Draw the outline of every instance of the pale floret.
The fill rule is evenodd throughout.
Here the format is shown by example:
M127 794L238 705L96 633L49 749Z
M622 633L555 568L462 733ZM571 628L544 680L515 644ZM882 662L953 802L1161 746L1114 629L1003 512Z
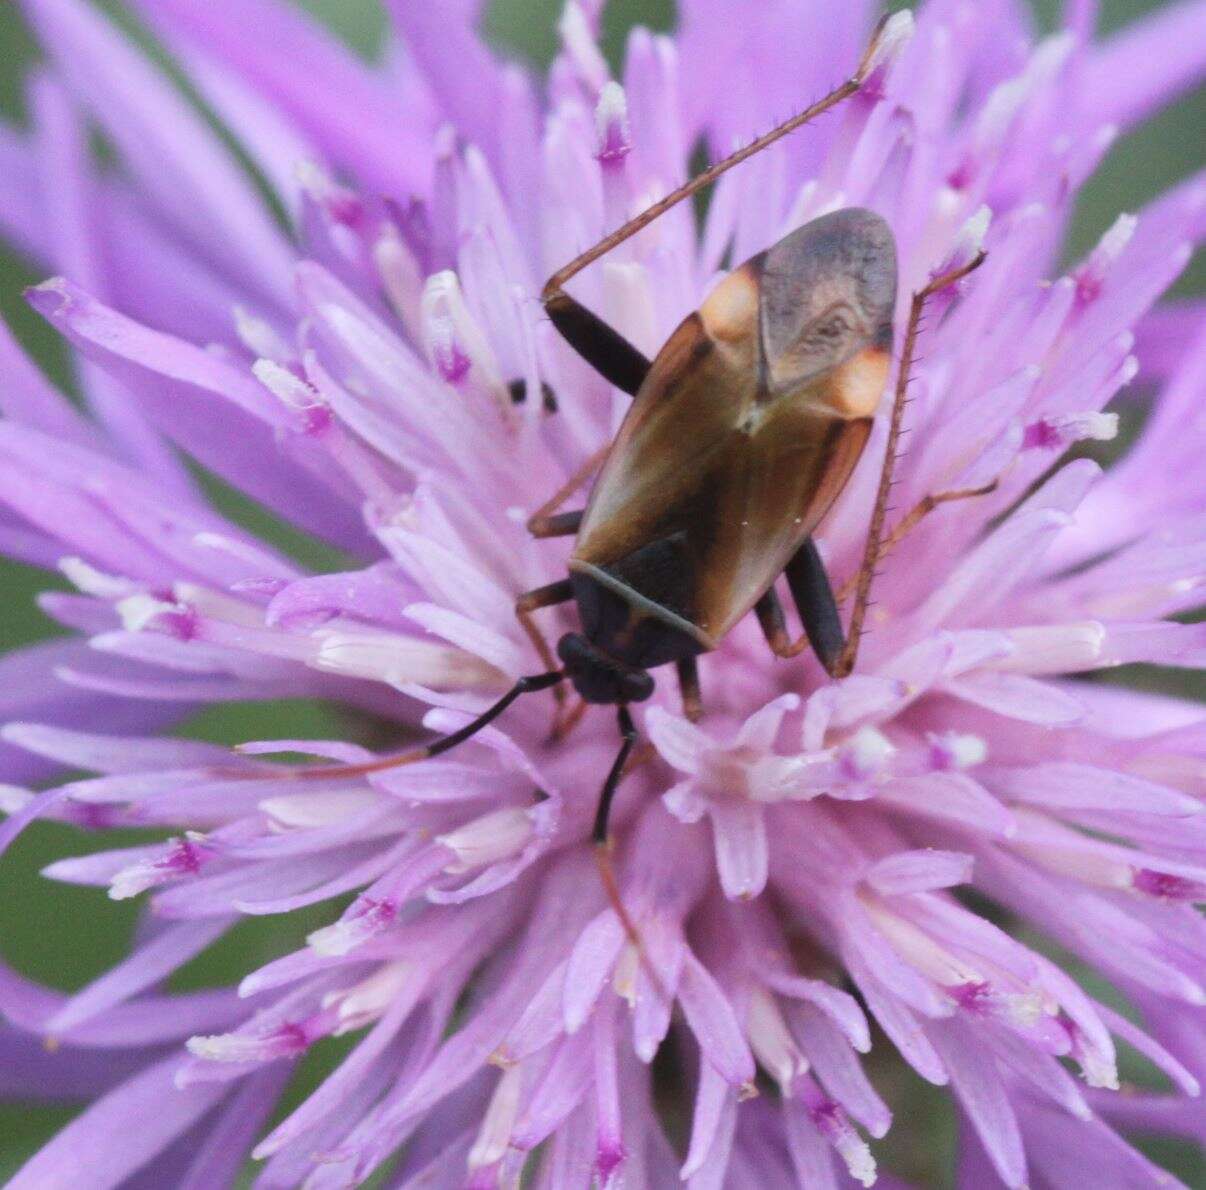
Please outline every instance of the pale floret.
M747 622L701 663L706 718L689 723L668 680L635 716L649 742L616 798L613 857L627 922L606 896L589 848L596 790L615 753L612 717L593 710L565 740L550 741L550 697L524 697L470 744L421 764L340 777L376 754L339 738L253 740L237 751L158 734L209 704L287 698L324 699L402 741L459 728L540 661L513 613L516 595L564 577L564 545L530 538L524 520L612 435L627 402L558 340L537 299L543 277L683 179L701 137L713 159L824 92L855 66L875 4L777 0L746 21L729 0L684 0L676 38L635 30L616 78L599 47L601 4L566 3L547 84L493 58L475 33L476 4L391 1L387 52L366 66L284 0L132 0L229 139L91 3L21 0L47 56L31 85L30 128L0 128L0 232L50 277L27 297L74 348L82 408L58 394L0 325L0 550L67 578L40 606L71 634L1 659L0 852L39 816L95 831L143 826L167 840L58 860L46 876L143 900L144 918L126 959L70 996L0 970L0 1087L91 1104L12 1178L13 1190L79 1184L233 1185L253 1155L260 1187L360 1185L399 1153L391 1184L570 1187L869 1186L896 1107L884 1066L905 1064L957 1104L960 1187L1169 1184L1123 1133L1161 1131L1201 1142L1206 868L1206 718L1186 703L1071 677L1135 662L1201 669L1206 626L1171 618L1199 607L1206 577L1202 303L1154 307L1203 235L1206 181L1195 177L1113 224L1083 261L1059 276L1059 249L1076 194L1117 137L1201 76L1206 6L1187 0L1096 44L1090 4L1068 5L1065 29L1039 43L1020 2L936 0L890 19L859 96L719 181L698 233L689 206L672 211L574 282L575 294L651 354L724 270L824 211L864 204L890 221L901 252L901 329L909 292L986 250L984 267L932 303L920 344L891 523L928 494L998 484L990 494L937 508L883 561L856 674L831 683L811 655L776 661ZM284 915L342 897L296 949L247 972L238 988L168 994L162 983L246 916ZM887 412L817 542L836 585L857 569L885 442ZM214 509L186 456L341 557L314 574ZM1161 385L1149 419L1109 470L1063 451L1116 437L1110 402L1133 379ZM353 1044L327 1078L275 1126L270 1116L299 1059L345 1034ZM1115 1041L1144 1056L1165 1089L1140 1093L1125 1084ZM97 169L87 149L96 126L122 167ZM574 627L571 611L540 612L550 636ZM298 756L322 766L299 781Z

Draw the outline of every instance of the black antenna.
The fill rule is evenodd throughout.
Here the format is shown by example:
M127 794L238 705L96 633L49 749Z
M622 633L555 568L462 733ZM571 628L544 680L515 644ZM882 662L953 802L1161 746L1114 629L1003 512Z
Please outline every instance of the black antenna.
M519 678L511 689L486 710L463 727L422 747L392 757L356 764L296 767L292 769L277 767L270 771L256 770L232 770L226 775L253 778L330 779L365 775L411 764L440 755L472 737L498 717L523 694L549 689L565 679L565 671L558 670Z

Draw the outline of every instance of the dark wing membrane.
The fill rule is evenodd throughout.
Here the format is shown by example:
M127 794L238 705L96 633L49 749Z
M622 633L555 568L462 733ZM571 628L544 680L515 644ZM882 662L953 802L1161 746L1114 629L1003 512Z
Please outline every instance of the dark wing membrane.
M591 495L571 563L600 571L659 609L696 626L707 644L714 644L754 605L837 497L861 454L887 373L892 305L865 301L858 285L843 277L840 248L850 228L832 226L833 219L853 215L891 239L881 221L865 212L840 212L807 225L727 277L671 337L657 357L628 414ZM773 309L765 302L763 271L770 273ZM811 269L819 244L825 269ZM806 282L792 298L792 279Z

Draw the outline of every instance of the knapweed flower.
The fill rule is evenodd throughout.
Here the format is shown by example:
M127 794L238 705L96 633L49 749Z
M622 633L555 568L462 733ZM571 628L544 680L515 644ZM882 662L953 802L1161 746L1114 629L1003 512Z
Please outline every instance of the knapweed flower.
M924 1081L946 1088L957 1112L962 1186L1153 1187L1173 1180L1123 1137L1156 1130L1202 1140L1206 931L1192 904L1206 892L1206 722L1199 708L1078 676L1135 661L1192 668L1206 658L1206 627L1174 618L1199 604L1206 563L1205 337L1188 310L1151 311L1203 232L1206 182L1195 178L1113 225L1085 260L1061 276L1057 256L1077 190L1118 136L1199 76L1206 53L1206 4L1183 2L1096 44L1090 3L1070 4L1063 30L1036 43L1020 0L936 0L893 18L868 85L846 105L722 179L702 220L681 206L574 281L575 293L651 355L724 270L821 212L863 205L887 218L899 243L902 324L910 292L984 248L988 262L931 306L915 374L894 516L933 493L1000 482L993 493L936 509L885 559L856 673L832 683L812 657L776 661L748 622L701 662L706 717L688 723L670 682L634 713L648 747L623 781L613 821L617 885L640 949L603 891L589 841L596 793L617 747L612 714L594 709L564 738L550 740L551 694L529 694L471 742L427 763L341 777L339 769L460 725L541 662L513 614L517 594L564 577L567 542L530 539L524 520L612 436L628 402L559 342L537 299L544 277L683 178L701 137L715 157L826 91L853 68L873 18L870 0L775 0L748 14L729 0L684 0L676 38L633 32L617 79L595 42L601 3L568 0L547 79L495 61L473 33L474 3L391 2L392 33L380 66L362 65L282 0L142 0L131 5L188 75L190 98L86 0L21 0L48 58L29 83L29 129L0 135L0 228L49 275L28 299L75 347L82 408L55 392L7 336L0 340L0 544L70 580L41 604L70 633L5 661L4 846L38 815L93 831L147 827L147 842L54 862L46 876L143 900L144 914L127 959L70 996L2 972L4 1086L93 1102L13 1178L10 1188L226 1185L348 1187L381 1170L388 1186L832 1187L875 1182L880 1141ZM240 752L158 733L206 704L287 697L338 703L377 750L344 740L249 740ZM237 988L172 993L167 977L247 916L328 909L303 947L247 972ZM348 558L339 573L310 573L212 508L190 460ZM838 584L856 570L884 446L884 418L818 541ZM1064 451L1117 428L1105 406L1144 368L1161 393L1138 439L1109 471ZM299 1059L347 1034L352 1045L308 1098L273 1117ZM1120 1046L1147 1064L1144 1090L1119 1075ZM299 780L285 752L323 760L322 776ZM538 613L549 634L576 626L563 607ZM103 169L88 152L94 128L113 150Z

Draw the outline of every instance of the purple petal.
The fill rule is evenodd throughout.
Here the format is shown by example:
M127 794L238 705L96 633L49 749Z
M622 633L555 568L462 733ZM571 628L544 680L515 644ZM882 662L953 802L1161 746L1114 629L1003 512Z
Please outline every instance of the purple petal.
M365 538L361 518L335 501L329 489L281 455L271 430L285 428L284 410L253 377L219 356L128 319L66 281L57 278L29 291L29 301L84 352L149 398L148 412L168 435L175 437L202 462L261 500L315 532L345 545Z
M788 1145L794 1169L800 1185L819 1190L839 1190L833 1160L834 1152L811 1119L806 1107L796 1098L784 1101L783 1109Z
M531 1150L544 1141L570 1114L588 1091L593 1071L593 1039L589 1033L584 1032L565 1039L557 1045L553 1060L538 1086L533 1089L528 1107L516 1124L510 1143L521 1150Z
M94 291L104 292L105 284L97 222L96 188L92 178L85 131L63 90L48 76L35 77L32 96L38 144L46 177L55 179L45 190L48 206L46 218L54 233L54 266ZM82 368L82 384L89 406L112 435L117 446L130 461L142 464L167 487L189 500L196 491L178 459L151 428L126 391L117 383L85 363Z
M1083 706L1076 696L1052 685L1019 674L983 672L947 682L944 688L956 697L1005 717L1050 727L1067 726L1079 722L1084 716Z
M388 6L395 27L438 101L445 119L453 123L464 136L491 152L496 152L499 142L497 131L504 98L499 69L474 31L479 5L478 0L450 0L438 9L401 0L390 0ZM461 80L472 77L475 85L466 88Z
M683 772L698 773L701 755L716 746L710 737L701 729L680 716L671 714L659 707L653 707L645 714L645 728L651 741L668 763Z
M682 975L678 989L678 997L689 1026L699 1042L702 1052L727 1082L739 1087L752 1082L755 1072L753 1059L730 1003L707 968L688 950L684 956Z
M740 797L722 797L713 800L709 805L719 877L726 896L734 899L747 900L760 895L766 884L769 871L769 856L764 807Z
M139 7L168 40L198 46L228 68L233 76L252 86L272 108L284 113L317 145L331 162L346 167L371 189L395 194L424 193L428 187L425 113L402 99L384 78L373 72L293 6L270 0L251 0L234 8L217 10L203 0L143 0Z
M223 1086L195 1087L182 1091L173 1084L180 1057L174 1056L138 1074L104 1096L63 1129L15 1174L8 1184L11 1190L72 1190L84 1183L95 1190L111 1190L152 1160L181 1134L204 1116L226 1094Z
M50 260L50 232L43 217L40 179L28 139L6 123L0 123L0 200L0 233L8 243L30 259L44 263Z
M926 1030L941 1055L950 1074L952 1088L971 1121L997 1172L1007 1187L1018 1190L1026 1185L1026 1163L1019 1126L994 1060L975 1039L973 1031L960 1020L930 1023Z
M1190 795L1135 777L1100 767L1062 762L1049 762L1016 769L995 769L985 776L985 783L999 795L1058 809L1084 809L1140 812L1148 814L1188 817L1203 812L1199 802Z
M793 1033L828 1094L839 1103L876 1138L884 1136L890 1127L892 1115L888 1107L872 1087L846 1039L825 1014L811 1005L788 1005L787 1013Z
M175 924L166 928L151 941L132 952L130 956L73 996L46 1023L46 1029L53 1033L69 1031L117 1004L127 1000L157 983L197 954L227 930L231 923L228 918Z
M210 1190L217 1186L233 1185L246 1165L255 1137L276 1104L276 1099L293 1073L290 1064L278 1063L247 1079L235 1092L221 1111L204 1141L196 1151L184 1176L176 1184L176 1190ZM154 1176L163 1176L157 1164Z
M0 409L6 417L62 439L93 448L99 445L98 433L75 410L67 399L54 388L24 352L4 320L0 319L0 366L6 381L0 388Z
M582 932L570 955L565 981L564 1002L565 1026L568 1033L576 1032L585 1022L603 990L625 941L624 929L614 914L609 912L598 916Z
M972 856L959 853L933 850L900 852L877 862L868 869L865 878L870 885L883 895L897 895L931 891L970 882L974 861Z
M1017 831L1013 815L979 783L963 773L938 772L919 777L897 778L877 790L877 799L882 803L897 803L904 813L948 820L957 824L974 827L977 831L1007 837Z
M1083 68L1081 102L1097 121L1129 126L1139 122L1183 90L1199 82L1206 65L1206 53L1201 32L1206 21L1206 6L1199 0L1187 0L1183 3L1168 5L1145 19L1125 28L1090 55Z
M737 1093L708 1060L701 1059L699 1081L692 1120L692 1130L687 1155L679 1175L685 1180L693 1177L707 1166L724 1169L732 1145L737 1116Z
M161 214L202 250L245 279L253 292L262 292L289 306L291 255L249 182L218 140L159 72L100 13L76 0L27 0L25 10L70 86L112 138Z

